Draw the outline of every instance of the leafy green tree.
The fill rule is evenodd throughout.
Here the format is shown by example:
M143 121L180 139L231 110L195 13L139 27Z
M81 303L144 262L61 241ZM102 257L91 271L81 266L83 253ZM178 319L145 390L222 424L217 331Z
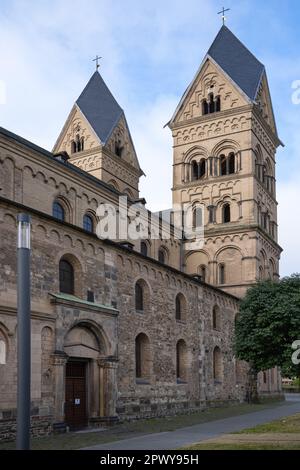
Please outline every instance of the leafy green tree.
M235 332L235 351L238 358L248 362L250 367L249 374L249 397L251 401L257 401L257 373L264 370L278 366L289 376L295 376L300 377L300 365L292 364L292 355L294 351L292 347L293 342L300 339L300 274L295 274L278 282L270 281L263 281L249 289L245 297L241 302L240 313L237 318Z

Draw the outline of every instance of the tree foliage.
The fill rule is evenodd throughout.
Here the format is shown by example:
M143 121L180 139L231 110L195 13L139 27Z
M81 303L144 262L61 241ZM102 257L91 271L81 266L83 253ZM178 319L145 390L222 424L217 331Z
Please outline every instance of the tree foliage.
M236 321L235 338L235 351L238 358L247 361L256 372L279 366L283 369L283 373L289 376L300 376L300 365L293 365L292 360L293 351L292 346L293 342L300 339L300 274L295 274L290 277L284 278L278 282L264 281L249 289L241 304L240 313Z

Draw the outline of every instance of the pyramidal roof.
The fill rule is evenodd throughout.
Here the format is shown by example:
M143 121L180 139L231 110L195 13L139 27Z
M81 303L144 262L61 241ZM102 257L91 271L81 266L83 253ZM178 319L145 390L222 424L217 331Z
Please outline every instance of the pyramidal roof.
M76 103L79 108L84 115L103 144L106 144L113 130L124 113L123 109L119 105L97 70L92 76L85 88L77 100Z
M210 57L214 60L252 101L255 100L265 67L242 43L226 26L222 26L207 54Z

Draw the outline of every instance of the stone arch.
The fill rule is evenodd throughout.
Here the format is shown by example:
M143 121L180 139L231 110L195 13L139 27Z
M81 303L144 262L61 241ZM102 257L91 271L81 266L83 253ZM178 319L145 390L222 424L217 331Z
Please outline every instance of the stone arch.
M73 212L71 204L68 199L64 196L60 194L58 194L54 199L52 203L52 210L51 212L53 216L53 207L56 202L59 204L60 204L64 211L64 221L70 223L74 222L73 221Z
M70 357L93 359L108 355L112 352L110 343L108 338L102 327L94 321L81 319L81 320L74 322L72 326L69 328L64 337L64 345L63 343L64 352Z
M5 223L6 224L15 227L17 226L17 221L16 217L12 214L8 213L5 213L3 219L3 220Z
M209 268L211 260L209 253L204 249L200 250L186 253L185 262L187 268L187 272L191 274L199 274L198 270L199 266L204 266L206 267L207 281L209 278Z
M176 295L175 302L175 316L177 321L186 321L187 317L187 301L185 296L180 292Z
M242 262L243 256L240 248L234 245L227 245L229 246L224 246L219 249L216 253L214 259L218 266L224 266L225 274L225 284L236 284L242 282Z
M60 283L60 274L59 272L60 262L64 260L69 264L70 264L73 269L74 281L74 295L78 297L82 297L84 280L83 279L83 269L82 264L77 257L70 253L64 253L59 256L58 264L57 262L58 272L58 280ZM60 285L59 283L59 287L61 287Z
M150 309L150 288L148 282L141 278L139 278L135 281L134 286L134 297L135 309L136 311L144 313L149 311Z
M120 189L118 184L115 180L111 179L113 180L110 180L107 184L113 187L116 191L120 192Z
M143 331L136 336L135 341L135 362L136 380L150 381L151 376L152 372L152 358L150 341L148 337Z
M164 245L161 245L158 250L158 260L163 264L168 264L169 260L169 252L168 248Z
M82 219L83 229L84 227L84 221L85 216L87 216L91 219L92 225L92 230L90 230L90 233L94 233L96 232L97 220L96 212L95 211L91 209L87 209L83 214Z
M193 146L192 148L187 151L184 157L184 162L187 163L191 163L194 158L195 158L200 161L201 157L208 158L208 152L206 148L201 146Z
M216 144L214 148L212 149L211 154L217 156L225 152L226 154L232 152L232 151L236 153L236 152L240 151L240 146L238 142L234 140L230 139L225 139L220 142Z
M131 190L132 189L126 188L123 190L123 193L129 197L131 199L133 199L134 198L133 193Z
M213 307L212 318L212 324L213 330L221 331L221 314L220 309L218 305L216 305Z

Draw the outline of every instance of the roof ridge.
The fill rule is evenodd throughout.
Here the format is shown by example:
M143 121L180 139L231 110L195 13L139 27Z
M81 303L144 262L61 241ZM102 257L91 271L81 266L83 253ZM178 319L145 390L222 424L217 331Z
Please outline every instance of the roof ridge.
M213 59L221 68L248 97L251 101L255 101L258 89L265 67L263 63L259 61L253 53L245 46L241 40L237 38L227 26L223 25L216 36L207 53L208 57Z
M212 48L219 35L222 31L222 30L230 33L233 38L239 43L241 47L247 51L258 63L264 67L266 67L264 65L253 53L229 28L225 25L222 25L222 26L216 36L207 53L208 55L211 48Z
M106 144L116 124L123 114L125 114L123 109L119 104L98 71L95 71L82 92L76 101L76 104L91 126L100 140L102 144Z

